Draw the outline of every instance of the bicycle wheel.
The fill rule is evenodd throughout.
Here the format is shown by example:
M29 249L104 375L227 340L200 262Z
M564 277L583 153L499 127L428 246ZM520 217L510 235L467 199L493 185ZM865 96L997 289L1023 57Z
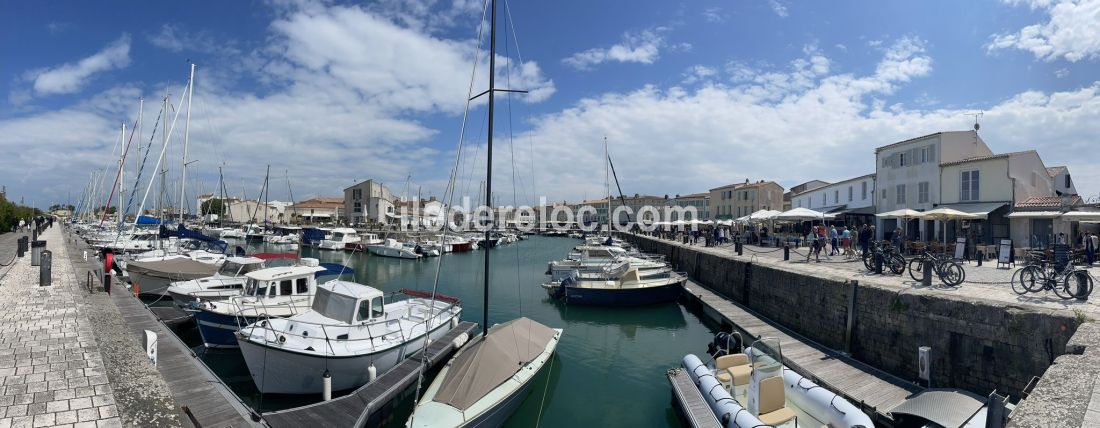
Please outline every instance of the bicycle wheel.
M899 275L903 274L906 268L906 262L903 256L896 254L891 254L889 260L889 267L892 273Z
M1030 291L1023 279L1023 273L1026 267L1017 270L1013 275L1011 283L1012 283L1012 289L1016 294L1020 295L1024 295ZM1032 276L1032 282L1034 279Z
M1065 277L1060 285L1056 285L1053 287L1056 295L1065 300L1075 298L1080 293L1088 290L1090 278L1086 272L1082 271L1074 271Z
M1036 293L1042 291L1045 281L1045 275L1041 268L1033 265L1021 267L1019 279L1020 284L1030 292L1034 292Z
M923 278L923 273L924 257L915 257L909 261L908 266L909 273L912 278L916 281L921 281Z
M871 254L865 254L863 257L863 262L866 268L870 272L874 272L874 253Z
M962 283L965 278L965 272L961 266L954 262L946 262L940 270L940 279L945 285L952 286L956 286Z

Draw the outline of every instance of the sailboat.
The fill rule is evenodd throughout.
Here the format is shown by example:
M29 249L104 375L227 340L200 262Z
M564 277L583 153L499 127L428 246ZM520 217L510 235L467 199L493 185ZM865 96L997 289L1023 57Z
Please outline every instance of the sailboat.
M470 427L502 425L523 401L529 392L534 380L552 358L563 332L562 329L551 328L530 319L523 317L489 328L488 319L489 306L490 252L484 252L483 314L483 334L474 339L454 356L439 373L418 403L407 425L411 427ZM491 14L489 66L488 109L486 180L486 206L492 206L492 152L495 92L508 90L495 88L496 22L496 0L490 0ZM485 228L485 240L489 241L492 228Z

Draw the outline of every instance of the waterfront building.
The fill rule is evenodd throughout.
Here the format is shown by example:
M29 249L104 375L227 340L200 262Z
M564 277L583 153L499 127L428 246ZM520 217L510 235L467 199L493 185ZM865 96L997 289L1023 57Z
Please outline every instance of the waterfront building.
M959 161L970 158L994 155L976 131L953 131L936 133L902 141L876 148L876 171L875 181L877 194L873 203L878 213L907 208L919 211L929 210L940 204L940 164ZM910 234L918 236L931 236L939 222L914 221L915 227L908 228ZM877 239L882 239L899 225L897 219L877 218Z
M291 216L290 221L297 223L334 223L341 218L345 201L344 198L334 197L317 197L294 204L287 209L291 211Z
M350 224L388 224L396 218L394 203L397 199L390 190L381 183L372 179L368 179L344 189L343 210L345 220Z
M396 214L390 218L391 222L388 224L397 224L401 230L410 230L422 228L428 228L432 230L440 230L446 220L444 214L446 211L446 205L433 196L427 199L403 201L398 201L394 203Z
M715 219L735 219L752 213L759 210L778 210L784 206L783 200L784 188L774 181L766 181L750 182L746 179L744 183L727 185L711 189L710 194L711 217Z
M625 224L629 222L651 222L660 221L661 211L666 207L671 206L671 200L667 197L635 194L634 196L619 197L613 197L609 206L612 213L619 211L615 219L617 224ZM583 207L586 211L582 216L583 223L588 224L592 223L607 224L609 204L607 198L598 200L584 201L575 206L579 210L574 212L578 214ZM651 207L656 209L640 212L642 207ZM630 211L617 209L623 206L628 207Z
M810 181L791 187L783 196L783 208L779 211L787 211L794 208L792 201L792 196L798 194L824 186L831 184L821 180L810 180Z
M791 195L792 208L805 208L838 215L837 219L849 224L863 224L873 222L876 211L874 205L875 179L876 173L868 174L816 187Z
M685 195L676 195L672 200L672 206L684 208L693 207L696 214L694 219L690 212L685 212L684 218L678 218L678 213L675 211L670 211L670 218L666 219L667 221L686 220L710 220L710 209L709 205L710 197L710 193L704 192Z

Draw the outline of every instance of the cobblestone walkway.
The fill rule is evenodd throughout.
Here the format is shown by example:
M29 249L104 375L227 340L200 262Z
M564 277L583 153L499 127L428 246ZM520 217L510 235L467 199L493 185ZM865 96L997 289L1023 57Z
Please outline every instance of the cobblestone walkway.
M0 398L0 428L56 426L98 428L122 426L112 389L108 382L91 323L84 312L82 301L86 294L76 282L59 227L54 226L40 237L48 242L47 247L53 254L52 287L38 287L39 267L31 265L31 255L16 260L10 271L0 282L0 304L4 309L0 314L0 378L4 379Z

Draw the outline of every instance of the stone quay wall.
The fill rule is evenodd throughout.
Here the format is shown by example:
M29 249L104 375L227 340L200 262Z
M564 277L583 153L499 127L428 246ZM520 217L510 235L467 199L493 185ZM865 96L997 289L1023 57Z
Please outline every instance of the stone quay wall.
M643 236L623 235L643 252L663 255L677 270L686 272L696 281L796 333L833 349L847 352L854 358L906 380L918 380L918 347L931 346L932 387L956 387L986 396L994 390L1019 399L1033 377L1042 375L1058 356L1066 353L1066 344L1082 320L1074 312L1010 305L956 296L936 290L883 284L871 277L859 278L810 274L812 265L802 264L797 268L782 265L753 263L748 256L722 255L689 246Z

